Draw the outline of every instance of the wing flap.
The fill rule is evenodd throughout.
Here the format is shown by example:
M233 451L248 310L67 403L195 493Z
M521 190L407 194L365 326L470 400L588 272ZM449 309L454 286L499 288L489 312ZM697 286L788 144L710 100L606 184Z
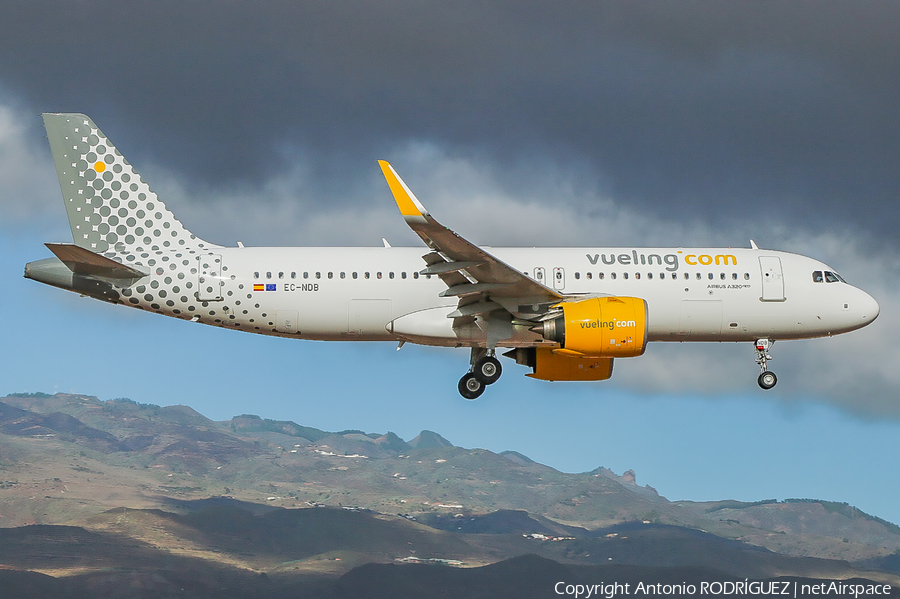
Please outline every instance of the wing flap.
M506 286L505 284L493 283L463 283L449 288L439 294L439 297L464 296L468 296L489 291L493 291L501 289Z
M448 261L440 263L435 263L420 271L420 274L435 274L437 275L465 270L471 268L482 265L483 263L476 262Z
M477 302L458 306L460 307L456 310L447 315L447 318L458 318L486 314L497 310L501 310L504 308L499 304L492 301L481 301Z

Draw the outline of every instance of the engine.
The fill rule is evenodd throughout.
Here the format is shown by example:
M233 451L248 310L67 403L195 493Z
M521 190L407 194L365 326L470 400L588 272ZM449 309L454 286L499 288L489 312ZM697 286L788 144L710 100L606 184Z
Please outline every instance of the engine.
M610 296L558 304L559 312L531 329L549 340L559 343L561 349L566 350L573 356L610 357L634 357L644 354L647 338L648 311L646 301L639 298Z

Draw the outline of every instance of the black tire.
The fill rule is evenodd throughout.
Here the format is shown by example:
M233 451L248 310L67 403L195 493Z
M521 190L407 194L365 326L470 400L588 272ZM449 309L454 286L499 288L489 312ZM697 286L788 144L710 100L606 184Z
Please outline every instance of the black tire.
M486 387L482 381L472 373L466 373L460 380L458 386L459 393L467 400L475 400L483 393Z
M777 381L777 377L773 372L769 371L765 371L759 375L758 380L758 384L762 389L766 390L770 389L776 385Z
M502 367L498 359L492 356L485 356L476 362L472 373L482 382L486 385L492 384L498 380L502 373Z

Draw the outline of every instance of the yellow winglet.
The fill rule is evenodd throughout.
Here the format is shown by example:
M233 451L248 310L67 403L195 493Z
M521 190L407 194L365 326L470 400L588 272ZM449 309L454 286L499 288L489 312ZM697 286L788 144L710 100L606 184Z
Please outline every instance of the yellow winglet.
M397 174L393 168L387 161L379 160L379 164L400 211L404 217L424 217L429 213Z

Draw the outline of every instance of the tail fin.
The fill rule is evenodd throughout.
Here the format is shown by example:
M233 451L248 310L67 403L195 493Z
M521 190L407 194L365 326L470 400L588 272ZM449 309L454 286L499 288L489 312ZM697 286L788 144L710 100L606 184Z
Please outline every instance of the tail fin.
M218 247L197 238L186 229L165 206L134 169L89 118L82 114L56 114L44 113L43 117L63 196L75 244L96 253L109 252L143 252L167 249L199 249Z

